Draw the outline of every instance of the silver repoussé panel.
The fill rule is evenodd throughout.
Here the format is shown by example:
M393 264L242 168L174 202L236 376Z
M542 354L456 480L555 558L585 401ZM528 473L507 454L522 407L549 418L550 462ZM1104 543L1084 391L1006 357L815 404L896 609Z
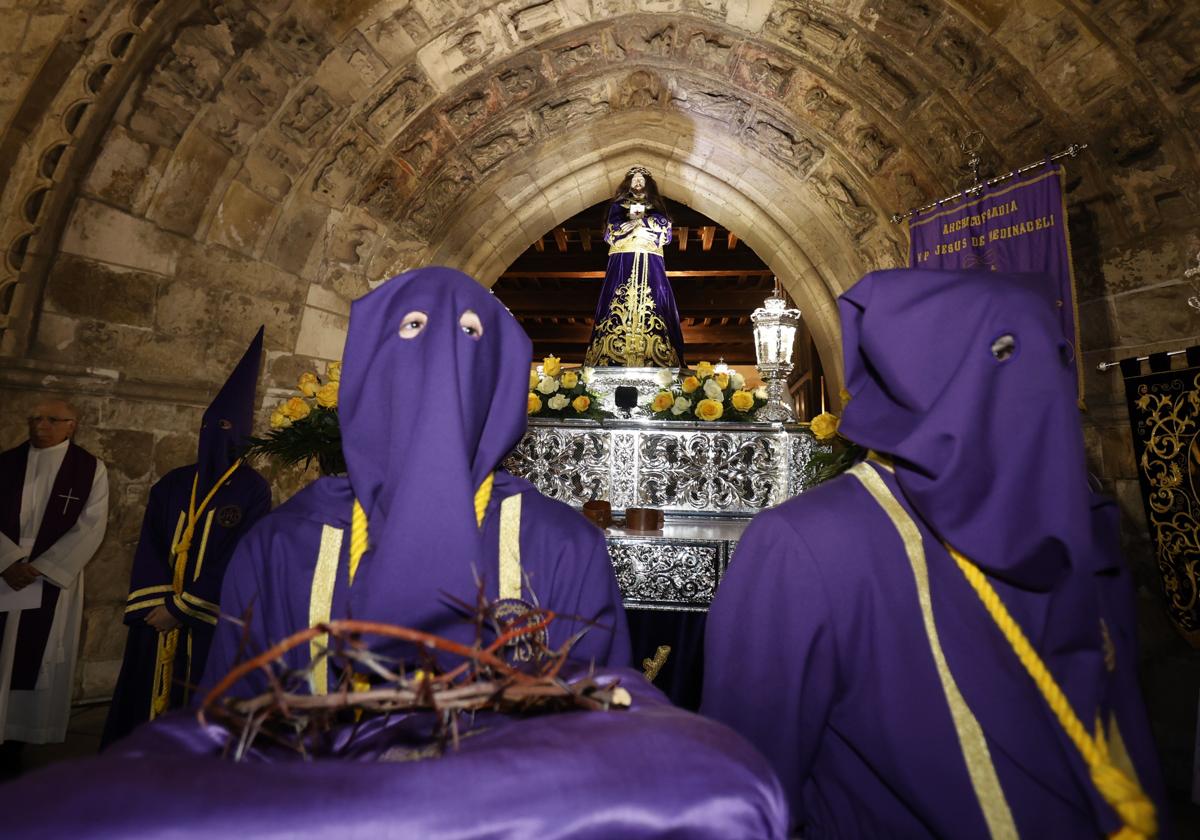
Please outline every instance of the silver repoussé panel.
M718 424L645 420L563 421L531 419L527 433L505 462L507 470L530 481L546 495L576 506L592 499L607 499L618 512L630 506L652 506L672 515L746 518L799 492L811 484L811 458L815 452L827 449L801 427L775 424L722 423Z

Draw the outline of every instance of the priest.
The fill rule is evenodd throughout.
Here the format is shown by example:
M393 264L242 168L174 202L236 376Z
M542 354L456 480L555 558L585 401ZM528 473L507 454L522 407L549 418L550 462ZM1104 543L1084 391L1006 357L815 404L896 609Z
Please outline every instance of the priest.
M991 273L892 270L870 274L840 297L847 385L851 394L840 432L873 453L847 473L755 518L745 534L712 606L707 631L703 711L741 731L772 760L790 799L793 822L809 837L1150 837L1169 826L1157 760L1137 682L1137 648L1130 576L1118 552L1115 505L1090 492L1074 386L1074 366L1045 277Z
M577 661L621 666L629 660L629 640L619 592L601 532L565 504L545 498L527 482L504 471L500 464L525 433L531 342L517 321L493 295L461 271L438 267L414 270L392 279L353 303L340 384L339 413L347 476L319 478L263 520L241 541L229 566L221 596L221 615L206 671L205 685L215 684L245 652L260 652L298 630L335 617L406 625L470 644L477 638L470 610L480 589L491 601L504 601L508 615L537 603L561 616L551 625L547 642L557 648L584 630L572 650ZM310 672L311 691L322 694L336 685L338 675L323 656L322 639L290 652L287 665ZM418 650L378 637L367 640L374 650L412 665L420 661ZM234 694L254 694L266 688L265 676L256 672L235 687Z
M261 329L202 417L196 463L170 471L152 487L133 564L125 614L129 629L122 667L102 740L102 747L129 733L136 725L189 702L190 691L202 675L219 613L217 604L226 567L240 538L270 509L271 496L268 482L238 456L252 430L256 390L262 354L263 333Z
M0 620L0 738L7 773L19 767L22 744L58 742L65 740L82 614L84 567L93 557L105 534L108 506L108 486L105 464L72 440L78 427L78 411L63 399L43 399L35 405L28 418L29 441L0 454Z

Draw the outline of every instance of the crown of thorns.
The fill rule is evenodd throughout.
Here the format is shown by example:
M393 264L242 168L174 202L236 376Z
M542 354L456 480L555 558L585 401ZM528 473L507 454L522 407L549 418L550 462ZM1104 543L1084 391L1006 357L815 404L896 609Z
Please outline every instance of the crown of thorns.
M638 165L629 169L627 173L627 177L631 177L636 174L640 174L646 177L653 177L649 169L643 166Z

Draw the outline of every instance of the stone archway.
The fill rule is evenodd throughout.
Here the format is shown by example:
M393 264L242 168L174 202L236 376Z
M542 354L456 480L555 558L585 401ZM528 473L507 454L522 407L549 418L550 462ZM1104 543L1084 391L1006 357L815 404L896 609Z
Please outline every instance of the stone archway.
M720 167L704 169L675 149L648 145L644 139L632 140L620 129L613 134L624 137L596 151L597 158L577 169L564 161L557 167L546 166L535 156L514 161L510 166L537 172L538 176L508 198L504 215L497 215L483 198L468 206L442 238L428 247L427 260L456 266L489 287L536 236L585 208L611 196L623 173L636 162L652 169L665 196L693 207L736 233L774 270L787 290L803 311L826 366L840 377L840 329L836 314L835 296L862 273L863 265L839 266L842 276L830 276L813 262L796 231L812 228L789 215L786 206L740 182ZM500 183L511 183L505 171L495 176ZM488 196L487 182L478 191L479 196ZM786 184L775 192L786 192ZM827 230L825 236L837 235Z

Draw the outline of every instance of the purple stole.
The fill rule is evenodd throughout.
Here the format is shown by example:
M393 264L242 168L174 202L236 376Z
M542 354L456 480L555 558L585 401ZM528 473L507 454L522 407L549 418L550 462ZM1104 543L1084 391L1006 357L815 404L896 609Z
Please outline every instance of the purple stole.
M58 472L52 484L50 497L29 560L35 559L53 545L73 527L86 506L97 466L96 458L87 451L71 442ZM44 583L41 607L21 611L11 684L11 690L34 690L52 625L60 591L58 587L50 583ZM26 443L0 454L0 532L17 544L20 540L20 511L30 443ZM2 642L8 613L0 619L0 642ZM65 500L63 505L54 503L60 499Z

